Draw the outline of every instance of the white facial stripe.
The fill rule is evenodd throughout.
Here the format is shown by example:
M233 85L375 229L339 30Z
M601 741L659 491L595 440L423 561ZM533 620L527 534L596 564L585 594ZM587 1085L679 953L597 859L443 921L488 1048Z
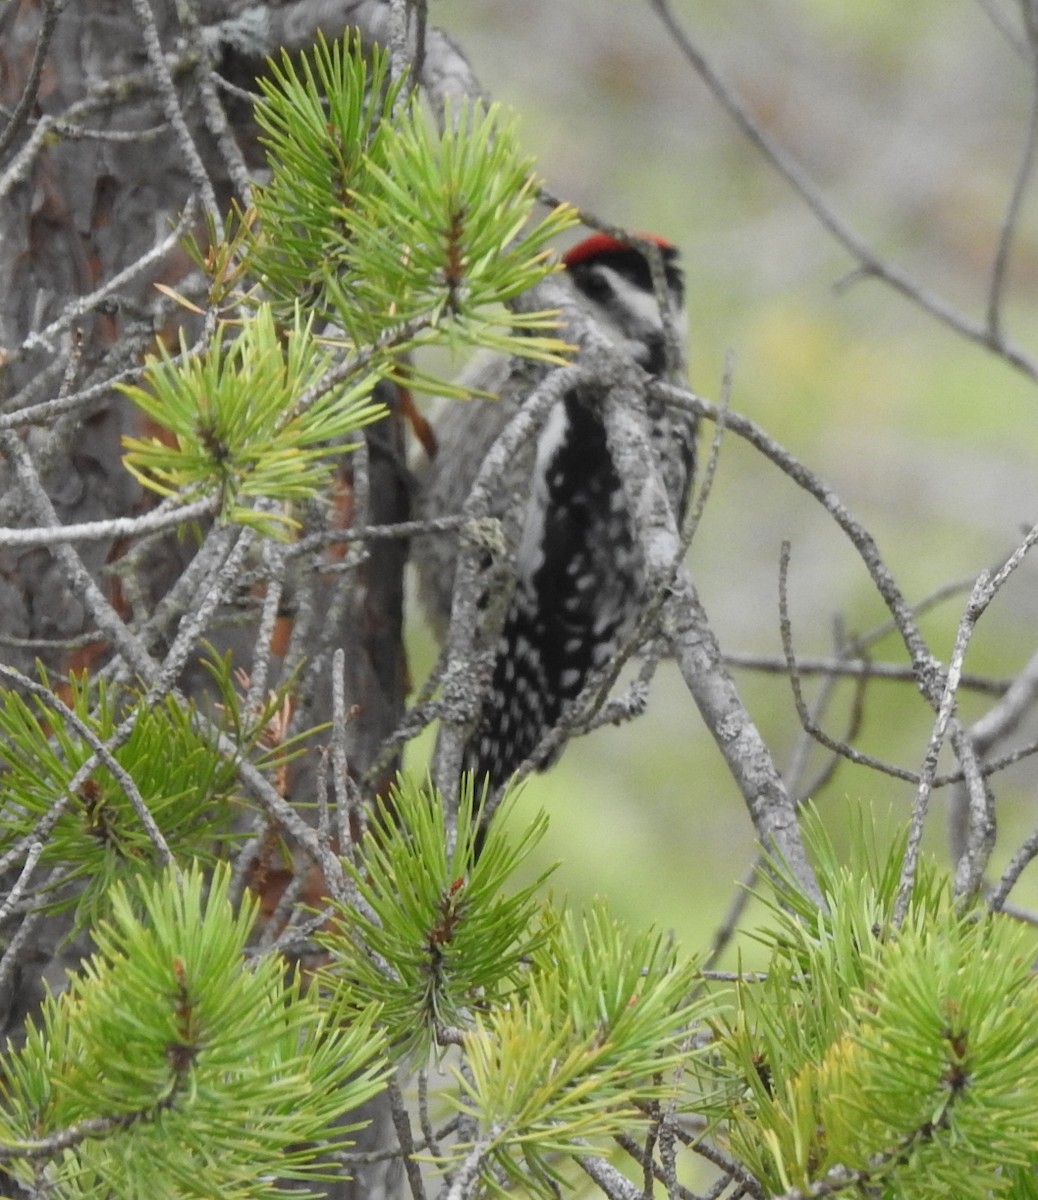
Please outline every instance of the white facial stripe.
M553 407L539 437L531 493L518 554L518 566L520 578L530 579L543 561L543 548L545 517L548 501L548 466L566 435L567 418L564 404L560 402Z
M644 344L648 335L663 333L663 321L654 291L643 290L621 273L600 263L593 268L598 276L607 281L612 289L613 298L607 307L582 294L583 301L605 334L617 344L625 347L637 357L638 343ZM687 321L684 308L680 307L675 313L675 326L680 346L685 349L687 338Z

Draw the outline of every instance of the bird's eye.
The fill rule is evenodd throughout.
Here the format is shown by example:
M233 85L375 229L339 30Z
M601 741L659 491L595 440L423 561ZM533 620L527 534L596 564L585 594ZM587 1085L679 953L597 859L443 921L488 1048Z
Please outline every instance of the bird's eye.
M615 294L613 283L606 272L596 269L591 269L584 273L580 281L581 288L591 301L603 304L612 299Z

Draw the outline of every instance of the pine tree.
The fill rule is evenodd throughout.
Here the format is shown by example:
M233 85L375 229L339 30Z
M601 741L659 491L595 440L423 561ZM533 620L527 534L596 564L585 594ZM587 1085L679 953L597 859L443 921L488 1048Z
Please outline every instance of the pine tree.
M134 2L127 13L140 37L112 71L98 70L94 14L23 2L9 21L8 69L21 58L25 92L0 138L9 277L39 294L35 311L4 307L5 633L9 661L0 667L0 862L5 872L0 983L10 1035L0 1060L0 1177L5 1194L45 1197L271 1197L285 1194L551 1197L588 1180L612 1200L652 1195L734 1197L1038 1198L1038 1025L1032 932L1001 909L1037 845L1024 845L989 900L981 888L994 817L983 769L953 709L971 630L1035 538L974 588L948 668L939 670L869 537L825 486L744 416L662 383L650 399L684 406L755 446L818 499L861 552L901 632L935 717L911 823L886 846L864 810L845 862L812 814L803 820L738 695L681 561L710 487L718 441L689 528L645 527L658 595L642 638L644 677L620 699L590 696L568 732L638 712L662 642L667 641L747 803L761 844L759 970L722 974L660 930L631 931L600 902L580 911L554 900L528 861L548 818L517 824L511 784L492 797L475 782L398 772L400 746L475 685L470 663L445 660L406 713L400 630L404 542L428 530L408 521L402 429L426 436L412 393L467 400L465 388L442 377L436 354L489 350L530 360L546 379L570 358L550 305L554 239L587 215L549 198L503 107L430 87L420 60L438 46L420 5L375 5L368 34L315 35L294 46L254 10L202 27L190 7ZM959 756L969 809L963 850L949 875L922 854L919 838L945 737ZM143 247L160 202L137 194L129 161L161 136L160 173L178 180L169 233ZM659 494L658 465L624 412L610 433L636 452L632 490ZM445 529L482 555L502 541L496 524L464 511ZM72 66L47 93L23 46ZM415 55L394 18L407 10L427 40ZM787 613L783 611L789 675L804 714ZM69 266L59 244L76 234Z

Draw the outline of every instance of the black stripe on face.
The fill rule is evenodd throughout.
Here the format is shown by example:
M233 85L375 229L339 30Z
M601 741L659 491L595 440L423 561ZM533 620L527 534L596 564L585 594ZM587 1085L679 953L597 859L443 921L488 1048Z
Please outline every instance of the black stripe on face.
M603 277L594 270L597 266L607 267L621 275L639 289L651 294L653 290L651 270L647 259L638 251L631 248L625 248L598 254L592 259L572 265L568 269L577 287L594 300L601 300L595 293L602 286L595 281ZM677 262L677 251L672 248L661 248L667 285L679 304L683 301L684 291L683 273Z

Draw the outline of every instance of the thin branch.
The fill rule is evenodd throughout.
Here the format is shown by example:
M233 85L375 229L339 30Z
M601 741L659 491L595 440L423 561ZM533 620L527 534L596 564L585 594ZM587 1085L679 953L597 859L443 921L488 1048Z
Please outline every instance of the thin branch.
M0 158L6 153L26 123L35 104L49 47L60 15L68 4L68 0L45 0L41 22L28 75L21 94L0 137Z
M137 629L138 637L145 648L155 648L165 643L169 637L169 631L193 605L216 565L226 555L228 539L233 535L235 527L213 524L201 546L191 558L169 590L155 605L150 615ZM111 568L121 574L135 568L135 555L145 543L140 542Z
M61 525L51 527L19 528L0 527L0 547L13 548L37 546L52 546L79 542L108 541L167 531L212 514L219 505L219 497L212 496L175 507L166 502L159 508L138 517L111 518L79 524Z
M333 786L336 803L336 830L340 854L346 854L353 843L353 830L359 835L364 827L364 808L360 791L350 774L347 752L347 727L352 712L347 709L345 697L345 655L342 647L337 647L332 658L332 723L330 744Z
M988 337L994 342L1001 342L1003 335L1002 311L1008 275L1008 267L1024 198L1033 173L1036 137L1038 137L1038 60L1033 60L1031 98L1023 149L1003 223L992 271L987 312Z
M364 525L357 527L328 529L309 534L285 549L286 557L290 559L311 553L315 550L325 546L355 542L400 539L408 540L416 536L439 534L454 534L472 524L471 518L459 514L421 520L411 520L389 525ZM330 570L335 564L322 563L318 569L322 571Z
M684 1200L699 1200L695 1193L675 1180L669 1179L667 1170L660 1163L650 1160L651 1171L655 1179L667 1186L669 1197ZM643 1147L638 1144L634 1138L627 1134L623 1133L614 1135L615 1142L628 1153L634 1159L644 1166L643 1159Z
M60 715L62 725L75 731L92 749L94 757L107 768L129 801L163 864L169 866L176 861L163 835L145 802L132 776L115 758L109 746L67 705L54 692L14 669L0 664L0 677L5 678L19 688L29 692ZM131 728L136 722L137 717L135 712L128 718Z
M70 589L82 602L99 630L121 654L130 668L143 679L149 679L155 671L155 664L138 639L132 635L119 615L105 597L73 547L65 541L54 545L52 552L62 568L63 575ZM7 431L0 431L0 451L13 465L19 482L25 493L30 510L37 524L44 527L59 527L60 520L40 481L34 464L21 438Z
M275 628L279 616L284 588L286 558L283 545L267 538L263 543L262 552L266 567L265 590L261 615L254 643L252 663L244 706L245 721L252 722L262 709L267 695L267 685Z
M361 778L358 785L363 793L369 792L374 782L380 779L385 769L393 759L400 747L415 738L434 721L439 719L442 710L439 702L433 698L441 685L446 668L446 655L441 652L436 664L423 683L411 706L402 715L396 727L382 742L381 747L368 769Z
M111 1117L96 1117L87 1119L42 1138L9 1142L0 1145L0 1162L10 1162L22 1159L32 1160L56 1157L62 1151L79 1145L88 1139L99 1138L111 1133L129 1128L138 1123L153 1117L159 1112L172 1107L174 1100L171 1096L148 1108Z
M482 1165L490 1149L502 1131L500 1125L494 1124L474 1143L463 1161L454 1174L451 1183L443 1192L443 1200L469 1200L475 1193L479 1180Z
M1018 849L1005 869L989 899L989 906L992 911L1001 911L1005 909L1007 897L1018 881L1024 870L1038 854L1038 828L1036 828Z
M53 547L68 583L96 624L134 673L163 692L168 690L177 661L200 632L197 610L185 628L181 629L161 671L147 651L140 637L131 632L100 590L74 549L64 543ZM240 748L208 720L200 717L200 727L236 768L238 776L254 800L287 832L323 871L330 887L340 886L344 872L336 857L321 845L313 830L253 764L241 758ZM0 451L14 464L20 482L27 495L36 520L43 525L60 523L42 486L27 450L17 436L0 431ZM249 530L239 531L237 546L217 568L205 608L216 603L211 596L224 586L218 573L222 568L228 575L237 569L238 555L245 552ZM217 556L224 552L221 530L211 537ZM70 787L79 786L88 774L74 776ZM59 806L55 805L52 822L57 820ZM185 582L186 571L179 583Z
M417 1073L417 1107L420 1127L422 1132L423 1147L428 1149L431 1155L439 1158L442 1154L440 1137L433 1128L429 1112L429 1067L421 1066Z
M118 272L86 296L77 297L66 304L60 316L43 330L31 332L11 358L15 358L26 352L41 347L53 351L52 339L65 330L81 317L95 308L120 287L135 280L153 264L159 261L179 245L188 226L194 218L195 204L193 198L189 198L175 226L167 236L158 242L127 267Z
M734 893L720 924L714 933L709 951L703 963L702 974L706 977L714 977L713 970L737 931L739 923L752 895L752 887L760 877L766 865L766 858L759 853L750 866L736 883Z
M89 630L82 634L65 638L20 637L0 632L0 646L30 651L53 650L70 651L92 645L102 640L102 636L97 630Z
M9 886L9 890L6 896L0 904L0 923L4 922L19 904L30 883L31 877L45 849L43 842L39 840L33 840L29 844L17 879Z
M802 167L762 126L689 37L671 10L669 0L649 0L677 46L719 103L745 135L800 197L823 226L856 260L861 271L883 281L918 307L966 339L988 348L1030 378L1038 378L1038 362L1018 347L1008 342L985 322L974 321L961 313L940 296L928 290L896 266L881 259L861 235L837 214Z
M28 835L20 839L0 857L0 875L13 867L30 849L34 842L46 843L57 823L68 809L70 803L101 762L103 753L108 763L112 762L114 753L130 737L136 722L136 713L131 713L104 741L100 746L96 746L59 792L48 810L36 823ZM21 686L39 687L23 677ZM4 672L12 672L12 668L4 668ZM73 721L78 724L78 719L72 714Z
M943 682L941 667L930 651L916 623L912 609L905 600L870 533L852 514L829 486L747 417L730 411L724 415L726 427L758 450L778 467L792 482L812 496L833 518L857 550L887 607L912 660L917 685L933 707L939 703ZM652 381L648 385L650 392L659 393L668 403L688 409L711 420L721 419L719 407L686 390Z
M832 753L813 779L801 785L799 773L793 774L794 765L802 769L805 764L793 762L789 772L795 794L799 803L814 796L830 783L839 767L841 756ZM868 680L865 676L855 679L846 729L841 740L846 743L850 743L859 736L864 721L865 701ZM838 676L830 675L825 678L823 688L812 710L812 719L818 724L835 690ZM837 648L841 653L845 643L839 630L836 637ZM804 735L803 739L805 746L809 743L809 735Z
M718 404L718 420L714 423L714 430L711 440L710 450L705 469L700 472L696 463L699 478L696 493L683 522L682 535L682 545L684 553L689 550L700 522L716 478L726 427L727 416L730 406L734 361L733 356L730 352L726 355Z
M939 712L944 699L944 672L926 645L913 614L885 563L873 538L825 483L747 418L728 412L724 418L728 426L772 461L794 482L820 503L847 535L863 560L877 589L884 600L911 657L917 685L935 711ZM950 737L963 769L961 777L971 786L971 811L976 819L970 829L975 841L975 856L960 859L957 884L967 888L967 876L976 887L970 864L985 856L994 835L991 801L983 782L989 772L978 762L970 740L958 720L953 716L947 721ZM717 407L691 393L651 380L648 390L661 394L669 403L688 408L711 419L720 419ZM1038 536L1036 526L991 582L997 587L1020 562Z
M60 396L38 403L28 403L42 382L44 391L50 388L52 374L57 374L61 369L60 359L51 362L19 393L4 403L5 411L0 417L0 430L21 429L28 425L44 425L50 427L56 417L61 417L102 398L108 398L117 383L139 381L145 368L139 361L141 353L153 343L154 337L149 318L147 333L126 334L115 349L116 353L133 360L133 365L106 376L78 392ZM93 371L91 377L102 375L102 369Z
M441 728L435 753L434 780L449 804L456 798L464 743L478 716L479 689L473 687L473 679L482 677L478 663L477 633L484 643L496 641L496 632L486 614L479 611L479 596L483 588L480 560L486 549L474 537L463 541L457 564L450 621L444 647L445 669L441 686ZM569 391L593 377L585 367L565 367L551 372L532 392L492 446L478 472L462 513L470 529L484 529L490 517L495 485L521 446L534 444L553 407Z
M975 575L971 574L939 585L909 607L915 619L931 611L947 601L968 596L975 583ZM849 639L843 652L860 654L879 642L891 633L898 633L897 622L888 618L872 628Z
M1014 678L1005 689L1001 700L969 727L970 735L980 753L985 753L1000 740L1015 731L1038 699L1038 654L1036 654Z
M630 401L640 382L621 360L613 368L617 379L606 395L603 408L608 444L623 485L638 541L643 549L651 592L660 584L671 586L666 611L665 634L672 644L680 672L746 803L759 838L788 864L803 888L821 907L824 903L800 837L795 806L763 740L725 668L719 645L685 568L673 569L680 560L681 542L664 484L656 469L644 421ZM604 349L598 358L606 360Z
M831 677L844 677L866 682L872 679L900 682L916 682L912 666L867 659L799 656L797 660L797 670L801 677L820 675ZM730 667L787 676L788 664L785 657L765 655L736 651L725 651L724 662ZM1005 696L1012 688L1014 680L1000 679L963 672L959 690L970 690L994 696Z
M714 934L710 950L703 966L702 974L708 977L735 934L744 912L753 894L752 888L765 869L767 860L760 853L737 883L735 892L720 924ZM802 788L798 782L802 767L795 759L787 772L799 808L803 800L814 795L829 781L839 761L839 756L834 754L815 780ZM845 740L856 735L860 722L860 699L865 681L861 680L855 691L855 699ZM835 676L831 674L826 678L827 688L816 704L814 712L810 716L812 725L816 725L828 701Z
M575 1161L589 1177L610 1200L642 1200L642 1194L636 1186L615 1167L603 1158L593 1155L579 1155Z
M1038 654L1036 654L1008 685L1000 701L969 727L968 733L977 754L984 759L983 766L985 770L993 765L985 757L998 742L1014 733L1038 700ZM957 786L950 802L950 829L952 852L957 860L965 851L967 838L969 793L965 788Z
M394 1160L402 1157L399 1148L392 1147L384 1150L366 1151L345 1150L335 1152L333 1156L336 1161L348 1166L364 1165ZM436 1147L439 1140L456 1132L459 1122L459 1117L452 1117L437 1131L429 1130L431 1137L415 1143L415 1150L419 1152L429 1150L431 1154L438 1156L439 1152Z
M153 669L148 679L148 691L146 702L152 704L174 690L192 652L207 630L213 616L238 578L247 554L252 550L257 536L251 528L228 530L229 545L224 560L217 564L210 577L203 585L194 605L181 620L175 637L158 669Z
M606 666L590 675L580 694L517 770L516 774L520 780L550 758L570 737L584 735L606 724L617 725L640 716L645 710L651 683L666 648L666 640L659 635L663 609L670 596L674 577L688 554L716 476L724 434L724 418L730 396L732 360L728 357L722 379L719 409L722 417L715 423L709 456L701 475L697 493L683 521L679 546L669 572L661 572L650 584L650 591L638 624L626 641L615 650ZM607 702L607 696L630 659L640 652L644 657L637 678L623 696ZM491 798L488 810L491 814L504 789Z
M416 1149L409 1117L397 1077L391 1075L387 1080L386 1085L392 1119L406 1175L413 1200L427 1200L420 1169L415 1158Z
M949 725L953 747L962 767L964 787L967 798L967 826L965 847L956 864L953 887L956 896L972 897L983 884L983 876L996 838L996 817L994 797L986 781L988 777L967 731L954 716Z
M149 0L129 0L141 31L152 78L160 96L164 113L172 127L182 154L185 169L201 198L206 211L216 228L220 228L222 217L211 179L188 125L177 91L170 66L162 49L158 28Z
M24 961L23 954L32 954L36 949L34 943L38 927L47 914L44 908L38 907L27 912L13 934L5 934L6 942L0 962L0 997L8 998L11 994L12 977ZM60 872L56 870L43 883L43 887L55 882Z
M707 1141L701 1140L700 1135L691 1135L679 1129L677 1135L681 1141L699 1155L737 1180L746 1193L755 1200L766 1200L766 1193L758 1180L747 1169L743 1164Z
M914 884L923 831L939 755L952 714L962 664L974 629L990 595L990 576L984 571L979 577L961 618L958 629L941 700L922 765L916 798L914 802L894 912L895 925L900 925L907 910Z
M176 0L176 11L188 45L198 60L193 79L201 98L203 119L216 144L241 203L247 208L252 203L252 187L249 169L242 151L234 137L220 98L204 31L191 3L186 0ZM215 228L218 232L222 226L216 224Z
M156 82L151 67L142 70L100 80L93 85L87 95L72 104L58 116L45 115L36 122L31 134L0 177L0 197L4 197L17 185L27 179L37 156L49 145L53 134L70 126L78 130L78 122L89 115L124 106L128 101L144 96L154 96ZM165 57L165 65L169 72L179 75L194 66L196 59L192 54L177 56L173 55Z
M781 545L779 576L779 602L780 630L785 657L786 669L792 690L796 709L802 728L819 743L834 753L852 762L908 782L919 783L918 773L891 764L860 751L845 740L835 739L818 726L808 709L801 690L799 668L793 643L791 623L788 608L788 573L791 549L788 540Z
M987 761L980 765L980 776L986 779L1031 756L1038 753L1038 739L997 758ZM936 788L941 788L951 784L957 784L966 781L966 775L963 769L943 774L937 774L932 785Z
M48 118L48 132L59 136L69 141L91 141L119 145L126 145L152 141L169 132L169 123L164 121L156 125L134 130L118 130L94 129L57 118Z

